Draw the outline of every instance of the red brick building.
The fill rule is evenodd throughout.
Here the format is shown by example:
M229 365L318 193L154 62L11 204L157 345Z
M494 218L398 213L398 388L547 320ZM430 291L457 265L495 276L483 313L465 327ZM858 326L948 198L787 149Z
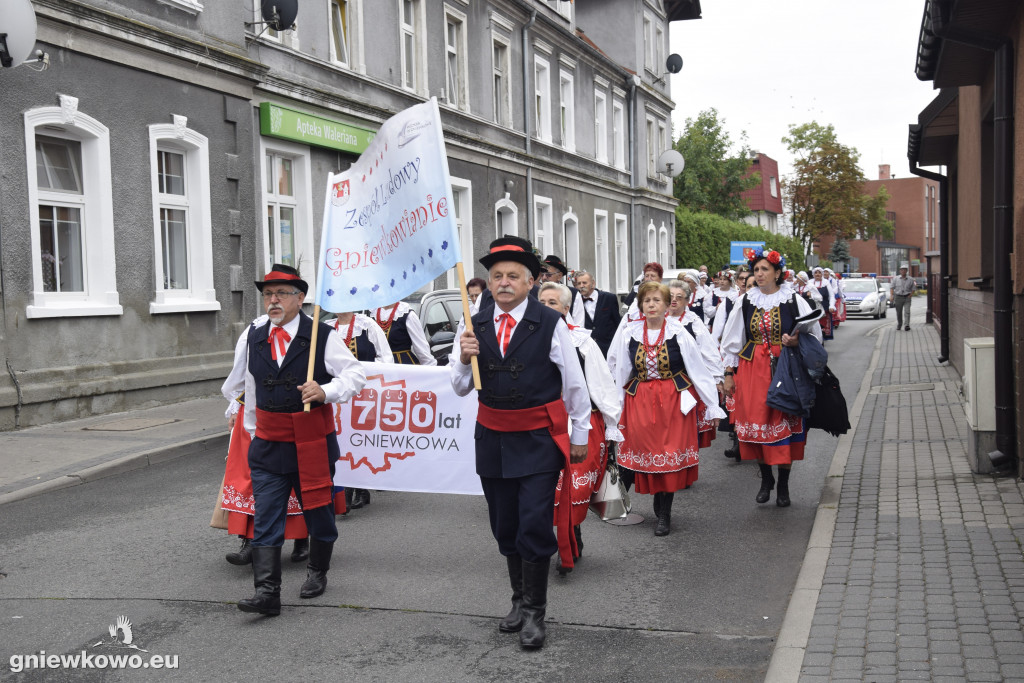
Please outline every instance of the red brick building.
M742 192L741 196L753 214L742 219L749 224L767 229L776 234L780 234L780 224L778 219L783 210L778 166L777 161L757 151L752 160L751 166L746 175L760 173L761 180L760 184L749 190Z
M862 272L873 272L882 275L897 275L900 263L909 262L912 276L927 276L927 255L938 250L938 211L939 185L936 181L915 176L903 178L892 178L889 164L881 164L879 168L879 179L864 182L863 193L875 196L883 185L890 196L886 209L887 217L895 226L894 235L888 240L849 240L851 259L856 259L850 269ZM817 242L814 251L822 258L827 258L835 239L828 237Z

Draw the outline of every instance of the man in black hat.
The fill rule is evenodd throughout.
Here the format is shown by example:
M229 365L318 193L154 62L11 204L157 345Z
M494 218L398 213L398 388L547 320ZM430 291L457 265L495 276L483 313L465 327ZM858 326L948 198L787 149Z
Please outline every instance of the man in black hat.
M580 327L585 325L585 313L584 304L578 290L574 287L562 281L568 273L568 268L557 255L548 255L542 262L539 276L541 285L545 282L552 282L560 284L566 284L572 294L572 304L567 318L571 324Z
M334 466L340 455L334 428L333 410L326 403L342 403L361 390L366 380L362 365L355 359L338 333L330 326L319 323L312 381L306 381L314 321L300 310L309 286L293 267L276 263L263 281L256 281L269 320L260 325L253 323L238 342L232 376L240 378L236 387L224 387L225 392L245 391L244 427L253 438L248 453L255 508L252 550L255 596L238 602L239 610L273 616L280 613L281 558L288 498L293 489L303 509L304 518L311 537L307 577L300 590L301 598L312 598L324 593L333 546L337 537L332 496ZM303 411L306 404L313 406L308 413Z
M470 359L477 355L481 374L476 439L476 467L488 505L490 524L501 553L506 557L512 592L512 611L498 624L502 632L519 632L520 646L530 649L542 647L545 639L544 617L551 556L559 550L564 566L572 567L571 500L560 501L557 540L551 526L558 475L568 462L581 462L586 458L591 404L582 370L567 327L558 314L528 295L541 268L529 241L516 237L503 237L491 243L489 252L479 260L489 271L488 286L494 300L472 317L475 332L467 332L461 324L451 359L452 384L457 394L466 396L472 388ZM571 440L566 428L572 418ZM563 497L568 495L572 487L564 486Z

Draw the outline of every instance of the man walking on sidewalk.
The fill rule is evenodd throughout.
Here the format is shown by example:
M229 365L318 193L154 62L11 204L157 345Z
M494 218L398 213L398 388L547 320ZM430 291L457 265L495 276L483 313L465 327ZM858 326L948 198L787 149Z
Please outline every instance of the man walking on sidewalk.
M900 275L893 279L892 289L897 319L897 330L903 329L910 330L909 322L912 297L916 289L916 281L908 275L909 266L906 262L900 265Z

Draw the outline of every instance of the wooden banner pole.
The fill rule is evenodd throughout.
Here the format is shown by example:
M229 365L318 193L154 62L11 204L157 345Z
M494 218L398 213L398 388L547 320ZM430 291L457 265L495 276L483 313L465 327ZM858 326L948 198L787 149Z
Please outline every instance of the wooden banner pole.
M315 358L316 353L320 313L321 309L318 303L314 309L312 334L311 337L311 346L309 354L306 383L312 381L314 376ZM304 406L304 412L310 412L311 408L311 404L307 402Z
M456 263L458 285L461 292L464 322L465 321L465 330L472 332L473 328L469 304L468 292L465 280L465 276L463 263L460 261ZM471 359L471 366L474 384L474 388L478 391L482 389L477 357L473 356ZM460 341L456 339L456 344Z

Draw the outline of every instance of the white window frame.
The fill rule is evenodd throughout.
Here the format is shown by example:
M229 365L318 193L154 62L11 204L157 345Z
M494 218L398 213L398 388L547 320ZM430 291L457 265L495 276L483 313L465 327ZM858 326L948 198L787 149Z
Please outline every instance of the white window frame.
M511 129L513 125L512 109L511 74L511 38L492 30L492 48L491 52L492 60L492 119L496 124ZM504 64L499 66L494 60L495 47L499 45L502 47ZM496 92L495 81L500 75L502 79L501 92Z
M158 0L159 3L171 6L193 15L196 15L202 12L204 8L203 4L197 0Z
M269 272L272 265L267 237L266 210L269 203L277 203L276 196L267 194L266 159L268 153L290 158L293 163L293 191L295 215L293 221L296 266L309 285L309 290L304 303L315 303L316 286L315 281L318 257L314 244L314 235L310 152L309 147L276 139L260 137L260 177L261 203L259 213L259 239L263 252L264 272Z
M669 149L670 145L668 138L668 131L665 119L656 118L657 132L657 141L655 167L657 171L657 160L661 154ZM657 178L663 182L667 182L670 178L666 175L661 173L657 173Z
M467 179L458 178L453 176L451 180L452 192L459 195L459 213L456 218L465 277L467 281L474 277L474 259L465 256L474 254L472 196L472 182ZM449 269L446 274L446 286L450 289L459 288L456 269Z
M626 170L626 135L625 131L626 127L625 104L623 100L617 97L613 97L612 106L613 148L613 155L612 162L613 166L621 170Z
M363 51L363 0L339 0L345 4L347 14L346 23L348 31L346 36L348 53L348 61L340 59L336 52L334 36L334 17L333 10L336 0L331 0L327 3L328 19L328 25L331 36L329 49L331 61L335 64L360 73L365 73L365 65Z
M652 218L647 227L647 250L648 262L658 262L657 243L657 229Z
M123 311L117 290L111 166L108 128L94 118L77 111L78 98L60 95L61 106L40 107L26 111L24 115L27 179L33 284L32 303L27 306L25 314L27 318L121 315ZM74 206L80 209L82 237L83 292L45 292L41 262L39 231L39 206L41 202ZM72 195L40 189L37 182L35 136L38 128L45 127L40 134L77 140L81 146L81 171L82 195Z
M576 147L575 134L575 100L574 73L560 68L559 75L559 87L560 103L559 101L561 143L563 148L570 152L575 152Z
M510 194L506 193L504 197L495 203L495 238L499 238L505 236L518 236L518 209L515 203L510 200Z
M535 138L550 144L552 140L551 119L551 100L550 77L551 71L549 61L540 55L534 55L534 98Z
M173 124L150 124L149 132L154 239L154 257L155 293L149 308L151 314L221 310L214 284L212 249L212 228L209 165L209 143L206 137L187 127L187 118L172 114ZM159 191L158 170L158 155L159 151L170 151L184 155L185 185L185 198L187 202L187 219L186 228L188 271L188 289L164 289L164 284L162 235L160 213L162 207L172 208L175 196L162 195Z
M594 102L595 110L595 157L597 161L608 164L608 114L607 95L602 89L596 89Z
M564 262L567 267L573 270L580 269L580 252L579 219L570 206L567 212L562 215L561 223L562 231L562 253L564 253Z
M647 114L645 131L647 154L647 172L648 178L658 178L657 167L657 151L656 147L657 143L657 129L655 120L653 116Z
M659 18L654 25L654 62L652 70L656 76L661 77L664 75L663 70L666 62L665 53L665 34L663 26Z
M445 81L445 100L449 106L466 112L470 112L470 103L468 83L468 26L466 14L445 3L444 8ZM448 41L448 32L449 24L456 25L456 45L451 45ZM454 77L456 91L454 97L450 91L452 82L451 65L452 58L454 58L457 72Z
M645 11L643 15L643 36L644 58L644 68L648 71L654 72L654 16L650 13Z
M609 284L609 270L608 217L608 210L595 209L594 211L595 277L596 281L607 288Z
M534 209L535 215L534 226L535 232L534 243L545 255L555 253L554 244L553 221L553 203L551 198L538 195L534 195Z
M663 220L658 231L658 240L659 262L665 267L671 267L671 252L668 237L668 230Z
M404 0L398 0L400 63L400 81L401 87L425 97L428 92L427 74L426 67L427 61L426 46L427 42L425 12L425 0L412 0L413 6L414 24L405 24L404 19ZM408 83L406 79L406 35L411 35L413 46L412 83Z
M614 227L616 270L615 288L617 292L626 292L630 289L629 258L628 219L625 214L614 213L613 217Z

